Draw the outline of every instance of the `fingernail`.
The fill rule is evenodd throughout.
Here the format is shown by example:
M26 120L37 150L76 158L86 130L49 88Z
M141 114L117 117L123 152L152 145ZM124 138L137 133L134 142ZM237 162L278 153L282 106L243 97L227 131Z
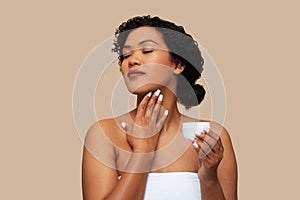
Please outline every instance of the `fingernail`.
M164 113L167 117L168 114L168 111L167 109Z
M158 98L158 101L162 101L163 99L163 95L161 93Z
M126 127L126 123L125 122L121 122L121 125L124 130Z
M156 95L154 96L159 96L160 92L159 88L154 94Z
M205 129L205 132L208 133L209 131L209 129Z
M204 132L201 131L199 132L195 132L195 135L199 136Z
M194 142L193 145L195 148L198 148L199 146L197 142Z
M152 93L153 92L150 92L146 95L149 97L151 97Z

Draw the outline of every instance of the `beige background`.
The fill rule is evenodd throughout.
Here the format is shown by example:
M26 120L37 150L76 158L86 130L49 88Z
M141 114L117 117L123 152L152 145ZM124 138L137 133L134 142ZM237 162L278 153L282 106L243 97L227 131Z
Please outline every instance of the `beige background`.
M1 186L0 199L81 199L81 155L82 145L75 129L72 113L72 86L78 69L83 60L96 45L111 35L118 24L129 17L140 14L153 14L185 26L186 30L194 35L207 50L218 66L226 87L227 99L227 112L225 125L231 134L238 159L239 173L239 199L298 199L299 162L298 149L298 124L299 102L298 87L300 33L299 24L299 4L292 0L282 1L232 1L181 1L177 3L173 1L152 0L147 2L137 1L79 1L30 1L1 1L0 6L1 37L0 44L1 129L0 152L1 156L0 181Z

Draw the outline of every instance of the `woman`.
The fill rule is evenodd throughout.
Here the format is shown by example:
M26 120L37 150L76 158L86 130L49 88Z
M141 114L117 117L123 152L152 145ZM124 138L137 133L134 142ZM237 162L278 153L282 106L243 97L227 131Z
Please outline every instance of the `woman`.
M182 135L182 124L190 122L204 122L205 120L195 119L181 114L177 107L177 101L188 108L200 104L204 97L205 91L203 87L195 83L200 76L203 69L203 60L197 44L189 34L185 33L184 28L156 17L143 16L132 18L120 25L115 34L116 38L113 50L119 54L119 60L120 70L129 91L137 96L137 104L136 109L115 118L100 120L90 127L86 137L83 155L83 195L85 200L104 199L198 199L206 200L221 199L237 199L237 165L230 137L225 128L215 122L209 121L210 128L199 134L195 134L192 141L186 141Z

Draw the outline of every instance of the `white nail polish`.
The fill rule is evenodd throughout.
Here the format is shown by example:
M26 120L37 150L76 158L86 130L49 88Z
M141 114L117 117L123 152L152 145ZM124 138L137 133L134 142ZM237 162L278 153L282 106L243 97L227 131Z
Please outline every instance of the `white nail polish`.
M125 122L121 122L121 125L124 130L126 127L126 123Z
M164 113L167 117L168 114L168 111L167 109Z
M198 142L194 142L193 145L196 149L197 148L200 146L196 143Z
M146 95L149 97L151 97L152 93L153 92L150 92Z
M159 96L160 92L159 88L154 94L156 95L154 96Z
M158 101L162 101L163 99L163 95L161 93L158 98Z
M196 134L195 135L199 136L203 133L198 131L194 133Z

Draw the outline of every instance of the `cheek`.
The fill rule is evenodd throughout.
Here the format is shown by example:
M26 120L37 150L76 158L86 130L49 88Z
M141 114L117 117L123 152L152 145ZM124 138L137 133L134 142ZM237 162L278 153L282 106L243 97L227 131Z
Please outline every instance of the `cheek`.
M125 66L126 66L126 64L124 60L121 65L122 66L118 66L120 67L120 71L122 74L123 76L127 71L127 70Z
M164 51L162 51L161 53L160 51L160 55L159 53L156 58L156 62L162 65L166 66L173 67L171 60L171 57L169 53Z
M163 85L167 84L170 80L170 79L174 78L173 73L173 72L172 68L167 65L159 64L153 64L149 66L147 66L147 73L149 76L149 81L152 81ZM167 62L166 64L168 64Z

